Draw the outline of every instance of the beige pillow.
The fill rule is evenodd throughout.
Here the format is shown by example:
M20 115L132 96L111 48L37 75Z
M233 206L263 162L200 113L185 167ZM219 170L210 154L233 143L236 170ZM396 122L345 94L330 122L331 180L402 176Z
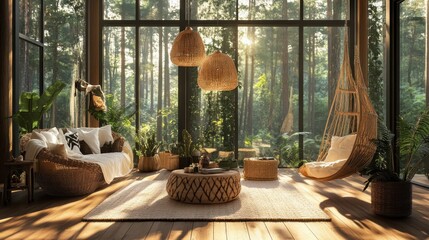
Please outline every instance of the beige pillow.
M52 153L60 156L64 158L67 158L67 154L66 149L64 144L57 144L47 142L48 150Z
M351 134L342 137L334 136L332 136L331 141L331 146L326 157L324 161L327 162L331 162L336 161L342 159L348 159L352 151L356 138L356 134Z
M45 131L39 132L46 138L46 142L58 144L61 143L58 138L59 132L56 127L52 128L47 131Z
M46 143L47 141L47 140L44 135L38 132L34 131L31 134L31 139L37 139L42 141Z

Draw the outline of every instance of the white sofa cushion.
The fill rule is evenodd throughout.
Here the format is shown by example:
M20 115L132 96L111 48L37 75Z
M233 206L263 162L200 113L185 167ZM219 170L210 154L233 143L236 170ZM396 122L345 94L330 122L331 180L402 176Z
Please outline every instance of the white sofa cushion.
M106 125L99 128L86 128L84 127L80 129L87 130L97 129L99 130L99 134L98 135L100 147L104 146L107 143L113 143L114 141L112 134L111 127L111 125Z
M70 128L68 130L74 133L77 132L79 137L79 141L84 140L91 150L93 154L99 154L101 153L100 149L99 134L99 129L97 128Z

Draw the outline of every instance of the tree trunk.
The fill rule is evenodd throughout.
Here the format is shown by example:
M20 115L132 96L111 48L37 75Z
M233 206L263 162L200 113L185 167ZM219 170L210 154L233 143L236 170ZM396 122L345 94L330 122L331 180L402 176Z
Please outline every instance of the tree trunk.
M429 1L426 1L426 5L425 3L426 9L425 29L426 34L425 35L425 79L426 105L427 106L429 106L429 15L428 17L429 9Z
M250 55L250 75L249 94L247 106L247 121L246 126L247 130L246 132L246 136L249 137L253 136L253 103L254 87L254 83L255 75L254 77L255 61L255 54L253 48L252 49ZM254 39L254 31L255 31L254 27L250 27L250 33L251 39Z
M278 40L283 41L282 48L282 67L281 69L282 73L281 84L280 109L280 114L282 121L286 116L289 110L289 73L288 69L289 67L288 63L289 59L288 46L288 28L282 28L282 38ZM283 4L282 9L283 15L287 20L287 1L284 1Z
M245 52L245 64L244 62L245 67L243 79L243 89L241 101L240 116L239 120L240 120L239 124L239 128L242 132L244 137L245 130L244 132L244 126L246 126L247 109L248 93L248 60L249 58L248 53L248 49L246 49Z
M169 32L169 28L165 27L167 28L164 28L164 60L165 58L164 65L164 109L168 109L170 106L170 81L169 62L171 61L168 61L169 57L169 51L168 47L169 39L168 41ZM164 116L164 141L169 141L169 135L168 120L169 120L168 116Z
M52 52L53 50L52 57L53 68L52 71L52 85L58 78L58 70L59 72L58 65L58 56L59 36L59 24L53 24L53 28L52 35L53 33L52 44ZM56 113L56 104L54 100L50 112L51 112L50 117L50 126L57 126L56 120L56 116L55 111ZM59 2L57 1L56 0L55 6L52 13L54 16L58 14L58 7ZM55 16L54 19L54 23L58 21L57 20Z
M151 28L150 39L149 43L150 45L149 49L150 53L150 60L151 64L150 77L149 84L150 82L150 110L150 114L153 114L154 112L154 70L154 61L153 42L153 32Z
M126 84L125 67L125 27L121 27L121 48L120 46L121 55L120 60L121 58L121 107L125 107L126 95L126 91L125 86Z
M162 66L163 60L163 55L162 51L163 45L163 40L162 36L163 32L163 28L159 26L158 31L159 41L158 50L159 48L158 68L158 89L157 96L158 94L157 101L157 139L158 141L162 140L162 122L163 124L162 118L163 120L162 113L162 103L163 99L162 96L163 90L162 92L163 86L163 76L162 72L163 64Z

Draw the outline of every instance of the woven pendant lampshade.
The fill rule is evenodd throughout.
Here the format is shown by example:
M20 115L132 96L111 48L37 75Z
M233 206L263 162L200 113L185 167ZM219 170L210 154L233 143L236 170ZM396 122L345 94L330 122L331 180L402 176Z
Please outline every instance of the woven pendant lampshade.
M238 80L237 71L234 63L232 59L228 55L224 54L219 51L216 51L205 59L199 69L198 76L198 84L201 89L209 91L229 91L235 89L238 85Z
M205 48L202 40L198 32L193 31L191 27L186 27L185 30L181 31L175 39L172 48L170 52L170 58L173 63L178 66L191 67L195 66L199 66L205 57Z

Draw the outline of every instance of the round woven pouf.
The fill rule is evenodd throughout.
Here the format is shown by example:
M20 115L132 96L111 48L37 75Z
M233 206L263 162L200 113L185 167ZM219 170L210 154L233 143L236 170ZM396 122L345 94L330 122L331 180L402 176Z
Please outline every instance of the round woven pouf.
M240 173L237 171L228 171L220 173L212 174L184 173L184 170L176 170L171 172L166 187L167 192L170 197L175 200L188 203L203 204L223 203L231 201L237 198L241 190L240 177Z

